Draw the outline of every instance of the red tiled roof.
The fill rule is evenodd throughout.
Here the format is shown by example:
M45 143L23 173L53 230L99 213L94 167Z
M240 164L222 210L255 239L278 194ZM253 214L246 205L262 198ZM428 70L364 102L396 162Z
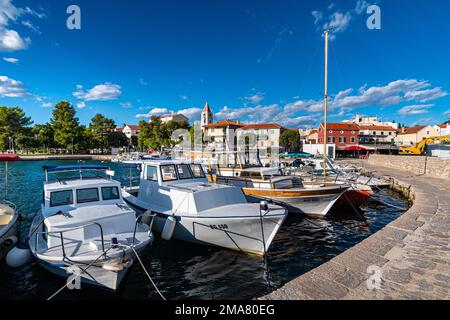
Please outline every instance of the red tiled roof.
M245 125L245 124L228 120L223 120L218 122L209 124L204 126L204 128L224 128L230 126L244 127Z
M240 130L244 130L261 129L283 129L283 127L277 124L273 123L262 123L258 124L250 124L240 128Z
M350 124L344 123L327 123L327 130L348 131L358 131L359 129L358 125L354 124L355 123ZM321 128L323 125L324 124L321 124Z
M127 125L130 129L135 130L139 130L140 128L140 126L138 125Z
M426 127L427 126L414 126L416 127L405 128L404 132L402 132L400 131L399 135L414 134L420 131Z
M388 126L377 126L373 125L375 126L359 126L359 130L371 130L388 131L395 131L397 130L392 127Z
M118 132L122 132L124 128L115 128L115 131Z
M437 126L441 128L443 129L447 128L447 124L441 124Z

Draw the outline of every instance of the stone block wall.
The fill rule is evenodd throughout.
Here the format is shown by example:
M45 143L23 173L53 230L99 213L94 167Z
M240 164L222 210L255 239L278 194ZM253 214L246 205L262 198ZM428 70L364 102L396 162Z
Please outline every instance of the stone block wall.
M369 164L411 172L411 174L417 175L424 174L440 178L450 178L450 159L446 159L418 156L400 156L378 155L372 155L369 159Z

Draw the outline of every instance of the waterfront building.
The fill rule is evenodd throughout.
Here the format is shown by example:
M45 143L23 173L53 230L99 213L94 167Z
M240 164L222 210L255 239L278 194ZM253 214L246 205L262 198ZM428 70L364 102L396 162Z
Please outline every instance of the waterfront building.
M203 132L205 132L205 126L209 125L209 124L213 123L213 114L210 107L208 103L206 103L202 112L201 117L201 127Z
M237 131L238 150L247 152L252 149L258 152L260 159L263 163L268 163L276 158L278 158L280 146L280 135L287 129L275 123L261 123L259 124L251 124L238 128Z
M326 144L335 144L338 151L339 150L345 150L346 148L359 145L359 127L354 123L327 123ZM323 145L324 141L323 142L324 134L324 129L323 124L321 124L318 131L318 143Z
M133 137L137 137L139 133L140 129L140 126L138 125L125 125L124 127L115 129L116 132L121 132L129 139L131 139Z
M363 115L356 113L355 117L354 119L344 120L343 123L354 123L358 125L359 126L384 126L391 127L395 129L399 129L399 125L398 123L394 121L386 122L381 121L378 117L374 117Z
M204 139L207 144L211 147L217 150L230 151L237 151L237 137L236 130L246 125L242 123L235 121L227 120L223 120L215 123L209 123L203 127L204 131Z
M408 128L402 128L397 135L396 140L397 144L401 146L411 146L416 144L424 139L432 137L440 136L438 132L433 126L416 126Z
M439 125L435 125L434 127L436 130L439 136L450 136L450 124L441 124Z
M377 126L374 125L370 126L359 126L359 138L360 144L388 144L390 145L394 143L397 135L397 131L395 128L388 126Z

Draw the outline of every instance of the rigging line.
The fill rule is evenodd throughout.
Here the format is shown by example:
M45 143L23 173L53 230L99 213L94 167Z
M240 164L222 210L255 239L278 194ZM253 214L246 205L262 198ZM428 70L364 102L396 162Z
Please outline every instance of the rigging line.
M142 268L146 274L148 278L154 287L157 292L163 300L167 300L166 299L160 291L150 276L142 261L139 256L134 247L135 246L129 246L129 248L131 248L139 262Z
M92 262L84 269L72 279L72 281L75 280L80 277L83 273L87 273L87 270L93 265L97 262L100 261L98 260L114 247L112 246L104 252ZM52 295L48 298L47 297L47 301L51 300L52 299L65 289L67 287L69 283L66 283L64 286L59 289Z
M300 90L302 90L307 77L310 75L314 60L318 55L319 49L321 45L321 41L317 41L316 46L313 52L313 55L310 55L309 63L307 65L307 69L306 73L303 74L303 77L300 83Z
M331 54L334 60L336 67L336 69L338 77L339 85L341 86L341 90L344 90L344 86L343 79L342 75L341 70L338 59L337 60L337 55L332 45L331 47Z

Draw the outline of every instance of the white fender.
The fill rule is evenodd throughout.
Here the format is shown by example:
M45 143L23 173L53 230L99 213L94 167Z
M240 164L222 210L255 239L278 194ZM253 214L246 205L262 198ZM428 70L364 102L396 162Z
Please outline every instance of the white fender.
M164 240L169 240L171 239L177 222L175 217L171 216L167 218L162 232L161 237Z
M13 268L20 267L28 263L32 259L32 255L30 250L28 247L22 246L19 245L10 250L6 257L6 261L7 265Z

